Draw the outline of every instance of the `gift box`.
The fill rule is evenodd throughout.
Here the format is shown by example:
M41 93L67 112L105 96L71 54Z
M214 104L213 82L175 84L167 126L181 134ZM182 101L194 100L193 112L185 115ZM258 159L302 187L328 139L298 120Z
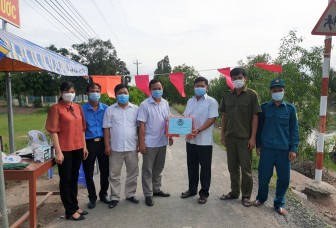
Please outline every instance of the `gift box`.
M52 156L51 147L48 145L43 145L45 146L41 146L35 149L34 150L33 154L34 160L34 162L44 162L52 158Z

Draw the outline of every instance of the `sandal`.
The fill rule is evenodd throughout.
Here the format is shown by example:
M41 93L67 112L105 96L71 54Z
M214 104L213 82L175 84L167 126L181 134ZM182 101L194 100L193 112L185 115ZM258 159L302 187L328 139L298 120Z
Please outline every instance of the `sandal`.
M256 200L252 202L253 207L254 206L258 206L256 207L263 205L264 203L258 200Z
M222 200L226 200L237 199L239 198L232 195L229 193L225 195L224 193L220 198Z
M252 203L249 198L242 198L242 202L243 206L248 207L252 206Z
M187 198L197 195L192 193L189 191L189 190L185 192L184 191L181 195L181 198Z
M288 213L286 209L282 207L280 207L276 209L279 215L286 215Z
M201 204L205 204L207 201L207 197L203 196L200 196L198 200L198 203Z

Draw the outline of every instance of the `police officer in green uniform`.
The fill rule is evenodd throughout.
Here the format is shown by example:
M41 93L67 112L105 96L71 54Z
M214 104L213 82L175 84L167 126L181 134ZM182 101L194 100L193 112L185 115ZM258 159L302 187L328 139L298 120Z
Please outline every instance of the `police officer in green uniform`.
M273 174L273 170L275 165L277 175L276 192L276 196L274 200L274 206L277 212L282 215L288 214L284 207L285 203L285 195L289 185L290 179L290 168L291 162L296 156L299 143L299 135L298 122L296 112L294 105L283 101L285 90L285 82L281 79L277 78L271 81L270 90L272 96L272 100L261 105L262 112L259 115L257 138L257 153L260 157L259 166L259 183L258 194L255 201L253 203L254 206L260 206L267 200L270 180Z

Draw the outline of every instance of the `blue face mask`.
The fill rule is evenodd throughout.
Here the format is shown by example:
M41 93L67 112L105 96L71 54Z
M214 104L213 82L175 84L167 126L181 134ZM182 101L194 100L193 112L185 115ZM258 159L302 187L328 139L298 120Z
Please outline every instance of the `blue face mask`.
M272 93L272 99L276 101L281 101L283 99L284 95L284 91L280 92L274 93Z
M119 94L121 95L117 95L117 101L121 104L127 104L129 100L129 95L123 94Z
M199 87L195 87L197 88L194 88L194 91L197 96L202 96L206 94L206 88Z
M94 102L98 102L101 96L101 94L99 93L93 92L95 93L89 93L89 100Z
M153 97L157 99L161 98L163 94L163 90L152 90L151 93Z

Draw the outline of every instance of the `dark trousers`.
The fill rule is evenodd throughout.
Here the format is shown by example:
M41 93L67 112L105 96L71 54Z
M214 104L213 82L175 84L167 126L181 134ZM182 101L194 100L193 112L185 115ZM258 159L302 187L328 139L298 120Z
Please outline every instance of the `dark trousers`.
M65 215L72 215L79 209L78 205L77 196L78 192L77 181L78 183L79 170L83 155L83 148L78 150L70 151L63 151L64 160L62 164L58 164L58 167L60 179L60 184L59 184L61 200L65 209Z
M104 150L104 141L102 140L98 142L91 141L87 140L86 143L89 154L86 160L83 160L83 167L85 175L86 183L88 192L88 196L90 201L96 201L97 199L96 191L95 186L93 179L94 169L96 158L98 159L99 168L100 172L100 190L99 195L100 199L106 199L108 187L109 187L109 183L108 179L109 175L109 159Z
M187 143L186 142L187 160L188 171L189 187L189 191L193 194L197 194L198 184L200 178L201 188L198 195L208 197L209 195L209 191L211 180L211 175L212 153L212 146L210 145L202 146L204 145L198 145ZM199 173L199 165L201 169Z
M289 158L289 151L281 150L266 149L262 148L261 151L258 170L259 172L259 185L257 198L260 202L264 202L268 199L269 184L270 180L273 175L274 166L275 166L277 175L276 192L276 196L274 200L274 207L278 209L279 207L283 207L285 204L285 195L289 185L290 181L290 166L291 164Z

